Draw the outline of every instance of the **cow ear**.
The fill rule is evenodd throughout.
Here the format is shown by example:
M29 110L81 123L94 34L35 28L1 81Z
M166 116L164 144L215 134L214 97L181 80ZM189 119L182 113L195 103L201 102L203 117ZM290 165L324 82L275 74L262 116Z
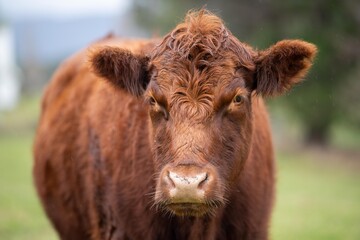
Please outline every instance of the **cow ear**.
M284 40L277 43L266 50L259 53L255 60L256 66L255 79L255 83L254 85L256 92L264 96L274 96L282 94L290 89L295 84L301 82L311 66L317 51L316 46L310 43L298 40Z
M100 76L108 81L117 88L123 89L132 94L136 96L142 95L147 86L149 79L147 71L148 58L145 56L133 55L130 51L114 47L105 47L105 48L93 50L90 55L90 61L91 67L96 75Z

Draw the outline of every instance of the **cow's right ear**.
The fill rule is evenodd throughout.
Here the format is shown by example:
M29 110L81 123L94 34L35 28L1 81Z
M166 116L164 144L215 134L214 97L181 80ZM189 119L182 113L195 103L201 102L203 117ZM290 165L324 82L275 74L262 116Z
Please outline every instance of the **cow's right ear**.
M127 50L114 47L105 47L98 49L92 50L90 57L90 61L91 67L96 75L100 76L110 82L115 87L123 89L132 94L136 96L141 96L149 83L149 79L147 71L148 59L146 56L141 56L132 54L131 52Z

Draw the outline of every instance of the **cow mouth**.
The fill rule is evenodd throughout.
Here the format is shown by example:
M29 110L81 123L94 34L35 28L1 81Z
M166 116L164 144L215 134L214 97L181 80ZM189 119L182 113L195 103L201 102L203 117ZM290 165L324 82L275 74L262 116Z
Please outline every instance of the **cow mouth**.
M215 209L223 205L220 201L210 201L212 202L202 203L189 202L171 203L167 203L162 205L162 206L166 212L169 212L177 216L181 216L184 217L188 216L199 217L207 214L211 214L214 213Z

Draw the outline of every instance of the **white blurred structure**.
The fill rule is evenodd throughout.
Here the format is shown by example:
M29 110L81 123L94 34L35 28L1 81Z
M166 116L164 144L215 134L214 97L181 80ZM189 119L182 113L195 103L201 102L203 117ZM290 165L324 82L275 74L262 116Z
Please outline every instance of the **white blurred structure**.
M0 110L8 110L14 108L19 98L20 88L20 84L16 75L16 68L14 52L14 44L12 32L7 26L0 26Z

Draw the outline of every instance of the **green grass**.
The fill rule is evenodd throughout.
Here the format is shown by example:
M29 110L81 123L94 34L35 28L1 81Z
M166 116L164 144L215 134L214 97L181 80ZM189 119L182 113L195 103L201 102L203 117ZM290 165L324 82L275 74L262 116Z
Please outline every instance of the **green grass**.
M57 239L56 235L47 219L41 207L34 188L32 177L32 143L33 135L39 111L39 97L27 97L22 100L20 104L14 111L6 112L0 112L0 239L9 240L21 239L22 240L46 240Z
M0 239L8 240L17 239L43 239L45 240L56 239L55 234L51 228L41 208L33 186L32 175L32 159L31 155L32 135L28 133L21 135L0 135Z
M35 128L37 122L38 114L40 109L39 96L27 96L22 99L20 103L15 110L11 111L3 112L0 111L0 134L9 133L14 133L14 134L22 132L27 132Z
M360 239L360 177L358 169L348 169L333 161L329 162L307 153L297 153L297 155L283 154L279 156L278 163L278 188L277 201L273 217L272 228L272 233L273 239L295 239L353 240Z
M334 159L327 154L314 154L314 152L294 151L290 153L278 153L278 168L277 199L272 221L271 234L273 240L336 240L360 240L360 183L359 164L348 164L350 160ZM9 240L42 240L49 240L57 238L41 207L33 186L32 175L32 141L35 123L39 108L36 105L38 98L32 98L24 100L16 111L0 114L0 239Z

